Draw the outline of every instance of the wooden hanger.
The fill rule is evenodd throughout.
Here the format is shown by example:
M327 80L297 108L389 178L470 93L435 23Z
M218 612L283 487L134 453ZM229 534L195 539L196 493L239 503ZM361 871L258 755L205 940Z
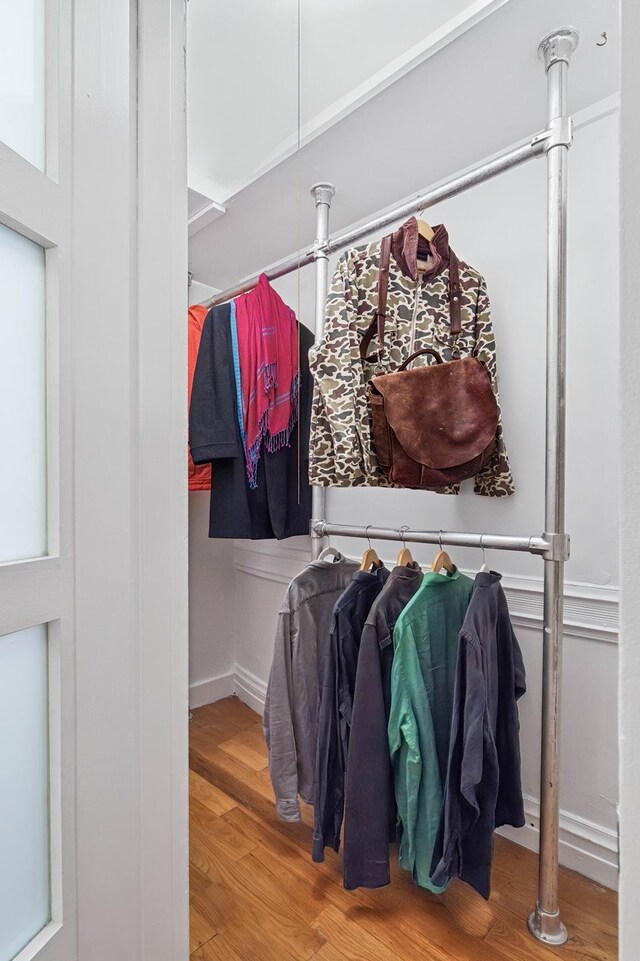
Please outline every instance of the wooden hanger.
M382 563L374 548L372 547L371 542L367 533L370 525L368 525L365 532L370 545L365 550L363 554L359 570L362 571L368 571L373 566L380 567Z
M441 550L436 555L430 569L432 572L439 573L442 567L450 573L454 573L455 567L449 555L446 551Z
M430 225L424 220L417 218L418 232L419 238L421 237L429 243L434 238L434 232ZM417 260L418 268L425 269L428 263L428 259L420 258L418 251Z
M359 571L368 571L373 566L380 567L382 563L376 551L372 547L368 547L363 553Z
M442 532L441 530L439 543L440 549L436 555L430 569L433 573L439 573L443 567L450 573L454 573L455 567L448 553L442 549Z
M418 229L418 234L428 241L432 240L434 236L434 231L430 225L424 220L419 218L416 218Z
M404 531L409 529L406 527L402 527L399 531L403 544L403 546L399 552L396 559L396 566L412 566L414 562L411 552L407 547L403 535L402 537Z

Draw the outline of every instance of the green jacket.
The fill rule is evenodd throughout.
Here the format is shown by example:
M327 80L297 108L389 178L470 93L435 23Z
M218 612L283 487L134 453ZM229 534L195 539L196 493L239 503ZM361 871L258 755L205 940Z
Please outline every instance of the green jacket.
M433 852L440 824L450 736L458 636L467 609L473 586L473 580L456 571L445 575L427 572L418 591L400 615L393 634L394 654L391 682L391 709L388 728L389 744L393 768L398 817L399 864L411 872L416 883L438 894L445 889L431 884L430 873Z

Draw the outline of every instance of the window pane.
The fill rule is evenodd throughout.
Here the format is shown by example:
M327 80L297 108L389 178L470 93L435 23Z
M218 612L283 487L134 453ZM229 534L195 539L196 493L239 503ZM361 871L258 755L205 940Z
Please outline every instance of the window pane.
M0 225L0 562L38 556L46 554L46 489L45 280L44 249L4 226Z
M45 0L0 0L0 140L38 168L45 169L45 135L44 20Z
M0 637L0 890L0 961L10 961L44 926L50 918L49 825L48 808L48 737L47 648L46 627L42 625Z

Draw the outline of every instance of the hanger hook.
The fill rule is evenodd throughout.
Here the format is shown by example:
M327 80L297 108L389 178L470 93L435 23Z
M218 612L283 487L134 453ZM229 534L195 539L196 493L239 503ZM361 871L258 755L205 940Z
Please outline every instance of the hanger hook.
M480 537L480 545L482 552L482 563L484 567L486 564L486 559L485 548L483 542L483 538L484 540L485 533L482 533Z
M442 529L440 529L439 534L439 548L441 552L443 550L442 537L443 532Z
M408 525L403 525L399 530L399 534L404 548L406 549L406 532L410 529Z
M601 34L602 41L596 41L596 45L600 47L602 47L607 44L608 39L606 31L603 31Z
M371 526L370 524L366 526L365 531L365 536L368 542L370 550L371 548L372 550L372 545L371 540L369 534L369 530L372 525Z

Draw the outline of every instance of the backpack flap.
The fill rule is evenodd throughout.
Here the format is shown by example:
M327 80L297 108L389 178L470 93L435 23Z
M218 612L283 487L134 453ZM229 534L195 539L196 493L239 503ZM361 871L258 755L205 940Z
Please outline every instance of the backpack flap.
M462 359L379 376L372 378L372 402L381 400L387 424L408 457L428 469L445 470L467 464L482 456L494 441L498 423L498 407L486 369L475 357Z

